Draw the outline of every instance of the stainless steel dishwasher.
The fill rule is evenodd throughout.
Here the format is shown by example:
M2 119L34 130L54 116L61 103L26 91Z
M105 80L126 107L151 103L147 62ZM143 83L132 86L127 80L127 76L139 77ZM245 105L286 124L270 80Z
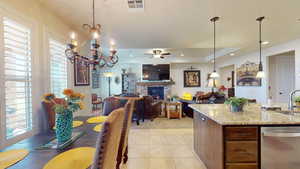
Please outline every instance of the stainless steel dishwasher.
M300 169L300 127L263 127L261 130L261 168L264 169Z

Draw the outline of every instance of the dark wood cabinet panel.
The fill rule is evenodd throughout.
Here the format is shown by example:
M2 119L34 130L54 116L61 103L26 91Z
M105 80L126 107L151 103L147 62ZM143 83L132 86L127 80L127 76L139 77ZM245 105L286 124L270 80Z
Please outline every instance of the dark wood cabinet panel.
M258 136L258 127L226 127L225 130L225 139L228 140L257 140Z
M256 141L227 141L226 144L226 162L257 162L258 156L258 145Z
M198 112L194 112L194 148L196 153L206 166L207 169L260 169L259 151L259 138L260 140L259 126L227 126L221 125L210 119L204 115Z
M258 169L258 165L255 163L250 164L244 163L239 163L235 164L226 164L226 169Z
M198 113L194 113L194 147L195 151L202 161L203 161L207 168L219 169L223 169L223 145L222 126L218 124L204 116Z

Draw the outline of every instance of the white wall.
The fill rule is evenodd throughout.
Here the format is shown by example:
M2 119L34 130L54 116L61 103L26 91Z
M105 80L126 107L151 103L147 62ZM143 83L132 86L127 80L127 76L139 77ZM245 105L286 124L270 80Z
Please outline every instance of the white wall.
M237 97L242 97L258 99L256 100L261 103L265 103L267 102L268 90L268 76L270 76L268 69L267 57L274 55L291 51L295 51L295 88L300 90L300 39L296 40L290 41L286 43L281 44L265 49L262 51L263 61L264 70L266 71L266 78L262 80L262 86L260 87L246 87L236 86L235 88L235 92ZM229 58L223 58L218 59L217 63L217 67L219 68L230 65L234 64L236 68L247 61L250 61L258 63L259 61L259 54L258 52L255 52L241 56L236 56Z
M100 88L96 89L92 89L92 93L96 93L97 94L103 98L108 97L108 78L103 75L104 72L112 72L114 73L114 77L111 78L111 94L121 94L122 92L122 81L121 79L122 69L126 69L128 73L135 73L138 80L140 80L142 73L142 65L138 63L118 63L112 68L108 68L100 69ZM119 82L118 85L115 81L115 78L117 77L119 78Z
M197 64L193 64L177 63L175 64L171 64L171 71L170 73L172 78L175 82L175 85L172 85L171 91L172 93L172 95L176 95L180 97L182 96L184 92L188 92L194 95L195 93L199 91L203 91L206 92L211 90L211 88L208 88L207 85L207 77L209 72L210 74L212 70L212 66L209 64L203 64L201 63ZM201 76L201 87L184 87L184 70L190 70L191 65L196 70L200 70Z
M49 52L47 44L48 37L53 35L58 39L65 42L68 38L69 34L73 29L61 19L53 14L53 13L39 3L39 1L33 0L5 0L0 2L0 16L7 16L21 23L27 23L31 25L32 31L32 60L33 64L32 71L32 87L33 119L33 131L29 133L15 139L6 141L4 136L5 130L4 122L5 114L2 106L0 114L0 148L7 145L14 143L21 139L25 138L34 134L40 131L45 124L44 122L46 114L44 114L41 104L41 98L43 94L50 91L49 66ZM72 67L70 66L70 76L69 82L71 82L73 74ZM79 41L83 41L81 33L79 35Z
M170 66L170 74L171 78L175 81L175 85L172 85L171 91L172 95L176 95L181 96L185 92L189 92L193 94L194 94L198 91L210 91L211 89L206 87L207 85L207 75L211 70L211 65L209 64L194 64L196 63L190 64L172 63ZM111 93L114 94L121 94L122 90L121 81L122 68L128 70L128 72L135 73L137 77L138 80L141 80L142 74L142 64L140 63L119 63L112 68L101 69L100 82L100 88L98 89L93 89L93 92L98 94L103 98L107 97L108 95L108 80L107 78L103 76L103 72L114 72L115 77L112 78L111 87ZM201 87L184 88L183 77L183 72L184 70L188 70L192 66L197 70L201 70ZM118 84L115 83L114 80L117 75L120 79L120 83Z

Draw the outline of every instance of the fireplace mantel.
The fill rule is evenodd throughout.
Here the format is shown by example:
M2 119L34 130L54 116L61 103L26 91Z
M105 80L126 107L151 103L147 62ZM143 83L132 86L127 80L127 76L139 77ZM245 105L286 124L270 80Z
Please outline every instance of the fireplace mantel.
M173 81L166 82L162 81L161 82L157 81L149 82L151 81L147 82L137 82L136 85L139 86L166 86L173 85L176 83Z

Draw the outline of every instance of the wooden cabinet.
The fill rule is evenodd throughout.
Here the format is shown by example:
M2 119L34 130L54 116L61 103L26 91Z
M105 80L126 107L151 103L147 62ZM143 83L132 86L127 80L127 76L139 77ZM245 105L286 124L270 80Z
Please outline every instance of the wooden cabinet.
M195 113L194 116L194 147L195 151L202 161L204 162L208 169L210 168L213 169L223 169L223 146L222 127L213 121L204 116L199 113Z
M257 147L257 142L255 141L226 141L226 163L239 163L244 162L249 163L253 162L256 163L257 161L258 156Z
M257 164L255 164L249 163L251 164L243 163L239 163L241 164L237 163L235 164L226 164L226 169L258 169L258 168Z
M226 126L221 125L210 119L198 112L194 112L194 148L196 153L207 167L207 169L259 169L259 140L260 136L258 127L254 126L253 127L245 126Z

